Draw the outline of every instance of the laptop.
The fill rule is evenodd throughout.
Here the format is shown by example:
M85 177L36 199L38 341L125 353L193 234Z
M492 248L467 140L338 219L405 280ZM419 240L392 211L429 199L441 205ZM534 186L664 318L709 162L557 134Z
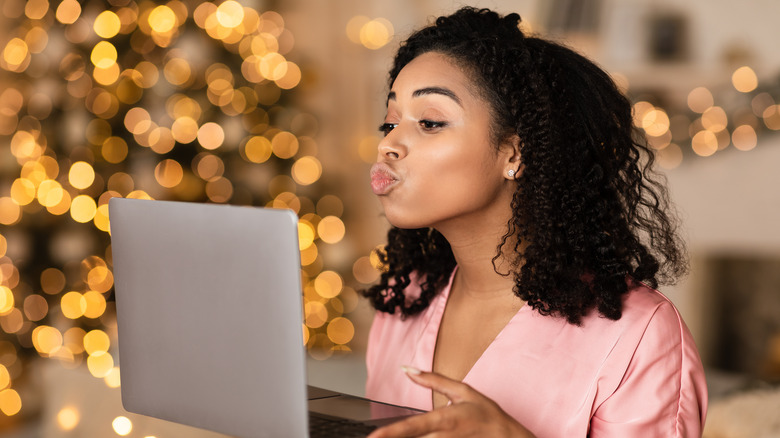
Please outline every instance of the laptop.
M320 422L332 422L344 428L358 427L357 436L364 436L368 430L421 411L390 405L306 385L306 376L300 265L296 215L289 210L193 203L113 198L109 204L117 318L122 402L127 411L240 437L317 437L321 432L310 432L310 422L339 436L350 436L348 431L333 431L331 425L321 426Z

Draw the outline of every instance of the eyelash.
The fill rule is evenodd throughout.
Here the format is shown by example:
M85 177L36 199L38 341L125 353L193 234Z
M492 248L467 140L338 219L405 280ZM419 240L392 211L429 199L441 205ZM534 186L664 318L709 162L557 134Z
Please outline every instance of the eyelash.
M418 123L424 131L431 131L437 129L443 128L447 126L447 122L434 121L425 119L418 121ZM384 123L379 126L378 130L383 133L385 136L397 126L397 124L391 123Z

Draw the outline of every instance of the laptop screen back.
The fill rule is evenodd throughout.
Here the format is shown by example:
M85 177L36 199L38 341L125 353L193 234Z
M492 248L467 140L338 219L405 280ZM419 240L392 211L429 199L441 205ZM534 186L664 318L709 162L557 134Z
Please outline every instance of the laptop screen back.
M302 345L300 267L296 216L292 211L218 205L114 198L109 202L117 310L122 401L128 411L191 425L241 437L307 437L307 417L304 349Z

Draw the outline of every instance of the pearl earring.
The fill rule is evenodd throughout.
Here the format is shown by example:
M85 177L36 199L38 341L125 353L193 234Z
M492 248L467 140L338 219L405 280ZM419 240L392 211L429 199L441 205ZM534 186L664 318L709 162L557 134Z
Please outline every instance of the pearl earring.
M514 169L510 169L507 173L510 178L513 178L516 172Z

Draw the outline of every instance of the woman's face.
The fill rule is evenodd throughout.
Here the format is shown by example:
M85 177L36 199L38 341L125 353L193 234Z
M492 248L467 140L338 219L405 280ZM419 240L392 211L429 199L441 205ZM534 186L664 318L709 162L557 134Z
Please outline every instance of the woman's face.
M507 174L509 169L517 170L517 156L512 146L497 148L491 143L490 127L491 112L488 104L477 94L476 86L447 56L429 51L415 58L400 71L388 96L387 113L382 129L386 134L378 148L378 162L371 168L372 189L382 202L386 216L391 224L400 228L434 227L443 233L448 224L484 226L486 219L506 221L511 213L510 202L515 185Z

